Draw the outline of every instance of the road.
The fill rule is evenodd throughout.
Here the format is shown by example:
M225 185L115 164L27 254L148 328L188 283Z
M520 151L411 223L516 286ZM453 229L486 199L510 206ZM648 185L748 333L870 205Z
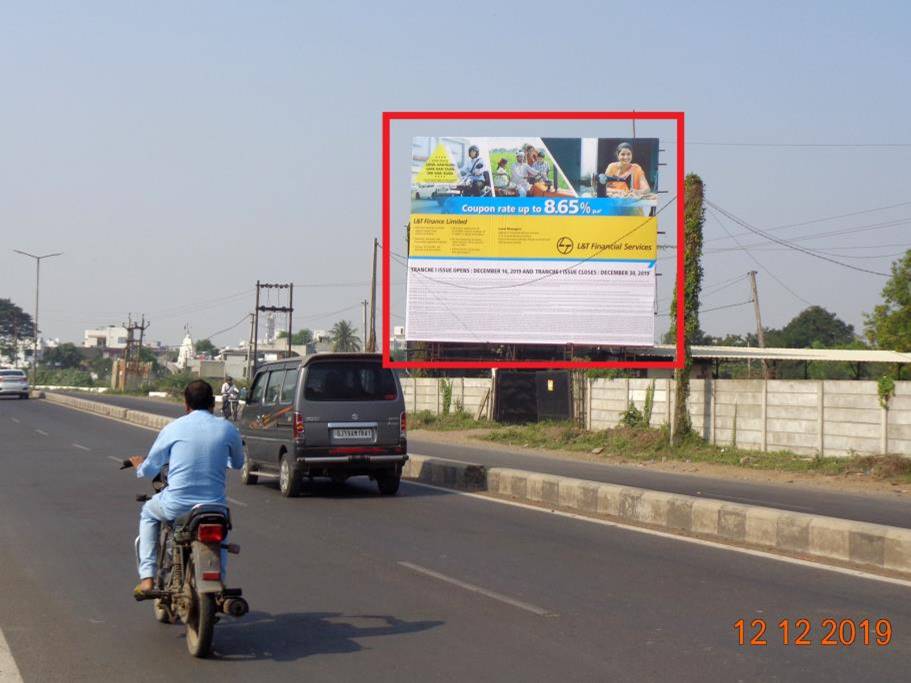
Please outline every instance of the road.
M231 538L243 548L229 567L230 583L243 587L253 611L238 622L227 618L216 627L215 658L195 661L186 654L181 627L156 624L148 604L136 604L129 595L136 578L132 555L138 510L133 494L147 492L147 485L114 461L149 448L154 432L38 401L0 400L0 582L4 597L0 627L25 681L433 680L438 681L840 680L904 680L911 637L910 588L525 509L486 499L404 484L398 498L380 498L372 485L354 480L341 490L318 484L300 499L283 499L271 484L244 488L232 473L228 490L236 528ZM889 646L823 647L821 623L825 617L891 619L894 636ZM810 647L782 646L775 624L783 618L808 618L813 624ZM770 625L766 647L739 646L732 625L739 619L765 618Z
M409 437L409 450L414 453L436 457L467 461L493 466L509 467L681 494L704 497L874 523L911 528L911 500L904 498L891 499L883 495L860 495L795 486L783 486L721 479L694 475L669 473L634 467L585 462L509 450L446 444L424 439L413 432ZM183 414L183 408L177 403L126 396L109 396L102 394L89 398L134 409L176 417ZM86 394L74 392L77 397L86 398Z

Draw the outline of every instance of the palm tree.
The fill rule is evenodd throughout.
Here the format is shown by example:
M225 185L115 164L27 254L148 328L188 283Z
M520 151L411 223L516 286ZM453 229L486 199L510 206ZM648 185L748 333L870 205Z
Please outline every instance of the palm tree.
M333 343L333 351L344 352L360 351L361 345L360 340L357 335L357 331L349 321L337 321L331 330L331 339Z

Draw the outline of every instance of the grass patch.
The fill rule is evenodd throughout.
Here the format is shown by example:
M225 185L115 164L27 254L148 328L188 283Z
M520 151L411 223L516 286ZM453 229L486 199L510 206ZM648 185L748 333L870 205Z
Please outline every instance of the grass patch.
M802 473L814 473L831 476L865 475L877 479L901 483L911 482L911 459L895 455L879 456L827 457L823 458L802 456L786 451L764 452L707 444L697 435L690 435L677 447L670 446L667 428L652 429L622 426L600 431L586 431L570 422L542 422L533 424L513 426L497 426L489 433L479 438L498 443L525 447L595 453L618 461L647 462L666 461L701 462L760 470Z
M436 414L430 411L422 411L408 414L408 429L420 429L440 431L452 431L482 428L489 428L492 423L486 421L476 421L469 412L453 412L447 415Z

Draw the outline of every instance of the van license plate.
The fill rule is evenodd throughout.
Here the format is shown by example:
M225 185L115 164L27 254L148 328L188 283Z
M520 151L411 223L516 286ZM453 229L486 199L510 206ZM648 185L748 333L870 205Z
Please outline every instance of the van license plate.
M337 439L360 440L372 440L374 436L373 430L368 428L342 428L342 429L333 429L333 438Z

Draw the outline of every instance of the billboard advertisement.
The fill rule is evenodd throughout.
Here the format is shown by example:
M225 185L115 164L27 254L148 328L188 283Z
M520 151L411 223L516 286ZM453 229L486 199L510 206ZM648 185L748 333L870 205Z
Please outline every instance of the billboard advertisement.
M646 346L654 345L655 266L657 255L657 139L420 137L412 139L411 210L408 239L406 337L409 341Z

